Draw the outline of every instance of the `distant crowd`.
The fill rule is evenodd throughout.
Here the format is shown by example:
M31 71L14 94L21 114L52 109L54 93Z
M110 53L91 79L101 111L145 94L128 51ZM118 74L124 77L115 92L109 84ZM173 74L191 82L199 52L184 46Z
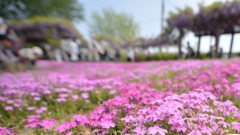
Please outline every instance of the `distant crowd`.
M0 27L0 69L5 69L18 70L22 67L24 69L30 69L34 67L36 63L36 60L40 59L44 59L60 61L117 61L121 61L123 52L128 62L133 62L139 60L139 53L131 49L123 51L119 49L108 48L95 41L89 42L87 46L83 46L80 40L76 39L61 39L60 46L56 47L52 45L45 43L40 46L33 46L27 48L23 43L24 39L20 36L12 29L6 25L2 24ZM186 49L187 49L187 54L184 56L182 52L182 59L192 59L196 58L196 54L188 42ZM215 55L215 50L214 46L210 46L210 52L208 53L208 57L211 58ZM152 55L148 50L145 54L148 61L152 60ZM220 48L217 55L218 58L222 58L223 53L222 48Z

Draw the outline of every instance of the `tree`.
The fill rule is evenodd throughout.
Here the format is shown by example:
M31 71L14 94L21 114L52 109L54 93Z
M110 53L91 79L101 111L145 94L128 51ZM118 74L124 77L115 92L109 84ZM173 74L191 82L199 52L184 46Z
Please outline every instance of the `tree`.
M133 17L130 15L123 13L116 13L113 9L109 8L111 9L103 9L103 10L102 14L97 12L93 12L92 15L92 19L90 23L89 24L91 36L93 36L93 38L101 36L107 36L117 41L123 42L122 41L124 40L122 39L131 40L137 37L139 30L139 25L135 23Z
M25 19L30 18L34 16L41 16L54 17L61 18L78 21L83 19L83 8L82 4L77 1L79 0L1 0L0 3L0 9L1 7L0 13L0 17L4 19Z

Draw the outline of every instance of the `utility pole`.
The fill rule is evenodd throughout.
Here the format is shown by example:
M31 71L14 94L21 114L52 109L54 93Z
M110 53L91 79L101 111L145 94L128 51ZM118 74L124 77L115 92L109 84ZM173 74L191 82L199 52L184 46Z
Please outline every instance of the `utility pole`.
M161 6L160 10L161 9L162 9L161 12L161 20L160 24L161 22L160 29L161 29L160 32L159 37L159 41L162 42L160 41L164 39L161 39L161 34L163 34L164 30L163 32L163 28L164 14L164 0L160 0L162 1ZM159 46L160 48L160 52L161 50L161 46Z
M161 15L161 30L160 34L162 34L164 32L163 29L164 25L163 27L164 21L164 0L162 0L161 10L162 8Z

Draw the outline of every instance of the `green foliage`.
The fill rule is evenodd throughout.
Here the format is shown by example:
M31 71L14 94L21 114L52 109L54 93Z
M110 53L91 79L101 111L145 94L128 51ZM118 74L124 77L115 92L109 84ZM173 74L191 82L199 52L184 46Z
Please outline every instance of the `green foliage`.
M152 60L156 60L154 61L158 60L161 60L161 54L159 53L155 53L153 54L152 55Z
M183 9L177 8L178 13L177 11L177 13L171 12L169 12L169 16L168 20L171 19L175 18L180 15L184 13L191 13L192 14L193 13L193 9L190 7L186 6L185 9L181 10Z
M120 52L121 61L123 62L127 62L127 57L126 53L122 52Z
M112 41L116 43L120 43L118 44L122 43L114 39L113 38L106 35L98 35L93 38L97 41L100 41L102 39L109 40L107 41Z
M27 48L31 48L36 45L32 43L27 43L26 46Z
M237 56L240 57L240 52L239 53L238 51Z
M125 13L118 13L113 10L114 9L108 8L110 9L103 9L102 13L94 12L92 14L92 18L90 24L89 22L90 32L93 37L103 36L101 35L107 36L117 41L122 42L123 39L131 40L137 37L139 30L139 25L135 23L133 18L132 16Z
M207 53L200 53L200 59L209 59L209 58Z
M78 20L83 20L83 7L81 3L80 4L78 0L1 0L0 5L1 9L0 12L0 16L4 19L24 19L29 18L35 16L46 16L51 17L53 16L59 18L65 18L71 20L75 20L80 21Z
M220 8L223 3L221 2L214 2L214 3L208 6L204 7L204 10L208 13L212 11L216 11Z
M47 42L51 45L56 47L60 47L61 45L60 40L50 39L48 39Z
M138 61L147 61L147 55L145 53L141 52L137 54L138 58Z
M178 54L176 53L162 53L160 54L161 56L161 60L176 60L178 56Z

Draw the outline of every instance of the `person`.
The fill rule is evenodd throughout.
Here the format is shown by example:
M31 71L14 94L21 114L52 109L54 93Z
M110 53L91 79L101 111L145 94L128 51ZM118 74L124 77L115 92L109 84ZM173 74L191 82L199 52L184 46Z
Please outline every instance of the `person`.
M187 54L187 58L194 58L194 52L192 48L193 47L191 47L189 42L187 42L187 50L188 50Z
M127 53L127 58L128 62L131 62L132 61L132 57L133 55L130 49Z
M78 61L79 60L78 53L78 44L74 41L76 40L71 40L69 41L70 51L70 60L73 61Z
M83 46L82 46L80 50L81 51L80 56L81 54L81 59L82 61L86 61L87 59L88 51L87 47Z
M6 24L0 24L0 34L3 35L7 34L7 28L8 28Z
M150 61L152 60L152 56L149 50L147 52L147 60Z
M43 58L43 52L41 48L36 46L35 46L31 48L23 48L18 51L19 55L28 59L27 60L25 63L29 69L36 65L36 60L41 59L39 58Z
M121 54L119 49L117 49L115 55L115 59L116 61L120 61L121 59Z
M221 47L218 52L218 58L222 58L223 54L223 49Z
M100 61L103 61L105 57L106 51L101 47L100 47L96 50L98 50L98 53Z
M11 72L15 72L20 70L19 63L23 63L23 61L25 58L19 55L18 52L17 52L13 49L12 48L12 40L8 35L4 34L5 35L0 35L0 60L2 68L6 70Z

